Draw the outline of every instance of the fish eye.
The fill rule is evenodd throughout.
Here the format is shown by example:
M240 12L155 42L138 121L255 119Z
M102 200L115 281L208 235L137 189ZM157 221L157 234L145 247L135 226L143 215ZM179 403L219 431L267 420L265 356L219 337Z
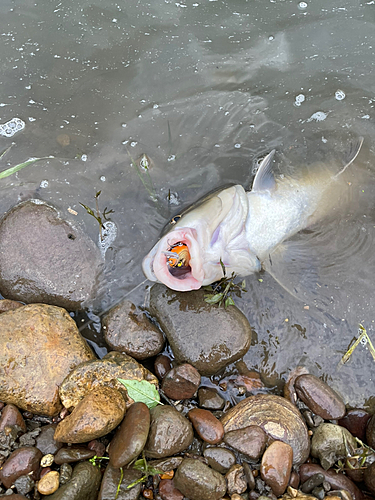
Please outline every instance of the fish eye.
M170 224L173 225L177 223L177 222L181 217L181 215L177 215L175 216L170 220Z

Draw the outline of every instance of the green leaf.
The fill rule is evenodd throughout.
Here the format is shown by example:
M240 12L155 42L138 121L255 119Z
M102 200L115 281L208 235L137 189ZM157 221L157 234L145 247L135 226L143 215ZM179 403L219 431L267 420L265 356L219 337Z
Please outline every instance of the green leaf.
M210 304L214 304L220 302L223 298L223 293L219 293L212 296L209 296L205 298L205 301Z
M228 297L226 298L224 303L225 307L228 307L230 305L235 305L234 301L233 301L232 297Z
M160 401L160 396L155 386L149 382L145 380L140 381L136 380L125 380L118 378L119 382L123 384L126 388L129 396L131 398L136 402L142 402L146 404L150 409L154 407L158 404L163 404Z
M52 158L54 157L44 157L40 158L32 158L28 160L13 167L7 169L1 172L0 173L0 179L4 178L11 175L24 168L38 161ZM5 151L3 154L7 153Z
M222 270L224 278L226 275L226 269L224 264L221 259L220 257L220 263Z

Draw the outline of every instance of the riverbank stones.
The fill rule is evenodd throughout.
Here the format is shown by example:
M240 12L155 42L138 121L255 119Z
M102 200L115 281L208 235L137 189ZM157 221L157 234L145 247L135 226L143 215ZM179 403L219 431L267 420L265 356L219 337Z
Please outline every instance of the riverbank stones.
M260 471L261 477L272 490L277 497L281 496L285 491L289 482L293 461L293 450L290 445L280 441L274 441L265 451L262 457Z
M165 376L162 381L161 388L167 397L176 400L188 399L194 396L200 384L201 377L197 369L187 363L183 364L171 369Z
M198 460L188 458L183 460L183 461L177 470L174 479L174 485L183 495L191 500L220 500L225 494L227 488L225 478L219 473Z
M103 477L99 494L97 500L113 500L117 498L119 500L137 500L140 498L141 486L141 482L130 488L127 487L141 478L143 474L141 471L124 468L121 475L121 469L112 467L110 463L106 468Z
M96 293L103 264L99 249L81 230L62 218L61 214L52 206L38 200L31 200L18 204L5 214L0 223L0 292L5 298L30 303L46 303L72 310L80 309L93 298Z
M75 367L83 362L96 359L94 355L79 332L75 323L68 313L63 308L41 304L33 304L0 314L0 400L36 414L51 416L56 415L62 408L59 397L58 389L64 379Z
M150 290L150 312L157 320L166 335L171 347L177 363L181 364L185 362L192 364L202 375L213 375L229 364L239 359L248 351L251 341L251 328L247 319L237 307L233 306L222 308L205 302L205 292L201 290L192 291L188 293L173 291L160 284L156 284Z
M7 460L2 465L0 471L0 481L6 488L10 488L18 478L24 475L30 475L35 481L38 477L40 469L40 461L43 455L37 448L33 447L24 446L13 451Z
M222 424L209 410L194 408L188 412L188 417L192 423L195 430L201 439L206 442L210 444L217 444L222 441L224 434L224 429Z

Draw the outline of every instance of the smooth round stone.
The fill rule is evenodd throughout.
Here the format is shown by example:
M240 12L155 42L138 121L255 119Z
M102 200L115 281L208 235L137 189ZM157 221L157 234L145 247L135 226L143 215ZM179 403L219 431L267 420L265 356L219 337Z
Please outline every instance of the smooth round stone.
M345 415L346 410L345 405L341 397L324 382L316 376L309 374L303 374L296 378L295 387L298 397L307 405L309 409L326 420L339 419Z
M20 302L7 299L3 299L1 300L0 301L0 313L1 313L16 309L25 305Z
M291 446L281 441L274 441L266 450L263 455L260 469L261 477L269 487L270 486L274 494L278 497L284 493L287 487L289 480L293 463L293 450Z
M71 477L72 477L73 469L71 465L67 463L63 463L60 467L60 485L63 485L70 481Z
M42 468L50 467L53 464L54 460L54 455L52 454L47 454L42 457L40 464Z
M173 480L169 479L162 479L159 484L159 494L162 499L163 500L183 500L184 496L175 486Z
M345 416L338 421L339 425L346 428L353 436L361 440L365 440L366 434L366 427L367 423L371 416L368 412L362 409L352 409L347 412Z
M128 464L137 457L142 451L146 443L150 427L150 412L145 403L137 402L132 405L127 412L110 445L108 453L111 465L116 468L123 467Z
M241 429L227 432L224 436L224 442L237 451L239 451L251 460L257 461L261 456L265 448L267 441L267 436L261 427L252 425Z
M286 399L293 404L296 404L297 400L297 394L295 388L295 381L300 375L309 373L306 367L302 366L298 366L292 370L289 374L284 386L283 390L283 394Z
M364 472L364 481L366 486L371 493L375 495L375 462L372 463L372 464L368 466Z
M38 492L43 495L50 495L54 493L59 487L59 472L55 471L50 471L41 478L38 483L37 488Z
M217 447L212 447L204 449L203 455L207 460L210 467L222 474L225 474L236 462L236 458L233 452L225 448Z
M7 499L9 496L9 500L29 500L26 496L16 493L18 494L12 494L10 498L9 495L0 495L0 498L3 499Z
M172 369L172 365L171 360L167 355L161 354L156 357L154 364L154 369L155 373L159 380L162 380L167 373Z
M195 394L199 386L201 378L199 372L191 365L186 363L171 369L163 378L161 387L166 396L175 400L179 400L192 398Z
M225 400L221 397L215 389L207 387L200 387L198 390L198 399L200 407L209 410L219 410L223 409L225 404Z
M5 298L17 300L28 303L46 303L62 307L69 310L77 310L95 296L103 264L99 249L83 231L63 219L55 208L39 200L31 200L19 204L6 213L0 223L0 292Z
M162 333L147 317L144 311L138 310L134 304L127 300L125 300L113 308L104 316L102 321L105 340L110 347L114 350L126 353L136 359L145 359L156 355L162 350L164 343L164 338Z
M71 446L73 447L64 447L58 450L54 458L55 463L58 465L65 463L72 463L84 460L87 460L95 456L95 451L91 450L87 448L83 447Z
M120 486L118 495L117 496L118 485L120 484L121 476L121 472L119 468L113 468L110 463L106 468L103 477L99 494L97 500L114 500L116 497L119 500L139 500L141 489L141 482L133 487L128 489L128 486L135 481L141 478L143 473L140 471L132 469L123 469L123 478Z
M16 489L19 494L27 495L29 493L34 489L35 485L35 481L28 475L23 475L21 476L15 480L14 485Z
M60 486L56 492L51 495L41 497L50 500L97 500L99 488L102 476L101 475L100 468L94 466L88 462L80 462L75 466L71 480L65 484Z
M8 404L2 411L0 419L0 431L3 431L6 426L11 426L18 425L24 433L27 431L26 425L24 420L20 412L16 406L12 404Z
M195 367L201 375L213 375L229 364L243 357L250 347L252 333L248 320L236 306L230 306L225 309L207 303L204 296L206 292L202 290L197 290L186 293L173 291L160 284L156 284L150 289L150 312L157 320L166 335L177 363L187 362Z
M183 457L179 456L177 457L172 457L166 458L150 461L148 462L149 466L154 468L163 472L168 472L172 470L177 469L180 464L182 463Z
M106 449L106 447L104 443L103 443L98 440L92 440L87 444L87 448L92 451L94 451L95 455L100 456L98 457L104 456Z
M54 435L57 425L58 424L51 424L42 427L40 433L36 439L36 447L44 454L42 455L52 454L54 455L63 445L63 443L59 442L54 439Z
M253 472L250 466L247 462L243 462L242 464L244 472L248 486L249 490L251 491L255 489L255 480Z
M150 429L148 439L145 446L145 455L152 458L164 458L181 452L190 446L193 440L194 435L191 423L174 408L170 406L163 405L158 405L150 410L151 420Z
M43 455L37 448L24 446L13 451L6 461L2 465L0 472L0 480L6 488L10 488L12 486L16 479L23 475L29 474L35 480L37 479L40 467L40 461Z
M224 429L222 424L210 411L203 409L195 408L189 411L188 416L193 425L194 428L202 440L210 444L216 444L223 440L224 434Z
M354 450L358 446L355 440L348 430L341 426L328 423L324 423L319 426L314 433L311 442L311 455L315 458L319 458L321 466L326 470L330 468L336 462L340 459L345 459L347 455L348 446Z
M375 413L369 420L367 425L366 432L366 437L367 443L370 447L374 449L375 447Z
M59 387L64 379L72 370L76 366L95 357L88 345L79 332L76 324L65 309L43 304L30 304L15 310L0 314L0 400L8 403L12 403L19 408L41 415L56 416L62 407L59 397Z
M316 464L302 464L300 467L299 472L301 483L303 483L312 476L318 473L324 474L324 480L331 485L331 490L345 490L349 492L353 500L363 500L363 494L355 484L347 477L343 473L338 473L333 469L326 471L320 466Z
M183 495L191 500L220 500L225 494L227 488L225 478L219 473L198 460L190 459L184 459L180 466L177 469L174 479L174 483L177 488Z
M244 471L242 466L238 464L234 464L226 474L225 478L227 482L227 490L228 494L232 496L236 494L239 495L243 493L247 490L247 483Z
M125 412L125 402L123 396L115 389L108 387L98 387L91 392L81 400L71 414L61 421L57 426L54 437L58 441L68 443L83 443L98 438L107 434L116 427L123 419Z

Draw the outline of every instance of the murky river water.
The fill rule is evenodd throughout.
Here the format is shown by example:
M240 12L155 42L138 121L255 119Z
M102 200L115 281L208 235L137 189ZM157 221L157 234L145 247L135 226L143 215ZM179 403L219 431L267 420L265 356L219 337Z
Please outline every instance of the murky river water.
M56 159L40 162L0 182L0 212L5 211L20 200L34 195L53 203L97 240L98 229L95 220L88 216L78 202L94 206L94 194L101 189L100 205L115 210L112 219L118 227L118 236L106 255L106 280L102 310L144 281L140 263L169 217L212 189L228 182L250 186L256 158L276 147L279 171L337 157L339 162L352 139L362 134L365 140L359 159L347 173L348 194L322 222L295 236L273 266L274 278L265 273L247 278L248 293L236 302L247 315L255 333L255 341L245 359L249 369L258 369L271 384L298 364L304 364L340 391L351 405L375 404L375 363L366 347L359 346L346 366L336 367L363 323L375 344L375 260L373 248L375 236L373 144L375 88L374 79L374 1L318 0L303 2L284 0L220 0L129 2L91 1L2 0L0 26L0 124L17 116L26 122L25 130L10 138L0 137L0 150L16 143L1 163L2 169L31 157L55 155ZM145 189L132 163L144 153L153 161L149 173L154 185ZM147 282L128 295L135 303L143 304ZM158 200L155 204L148 191L154 188ZM78 211L76 217L68 212L68 208Z

